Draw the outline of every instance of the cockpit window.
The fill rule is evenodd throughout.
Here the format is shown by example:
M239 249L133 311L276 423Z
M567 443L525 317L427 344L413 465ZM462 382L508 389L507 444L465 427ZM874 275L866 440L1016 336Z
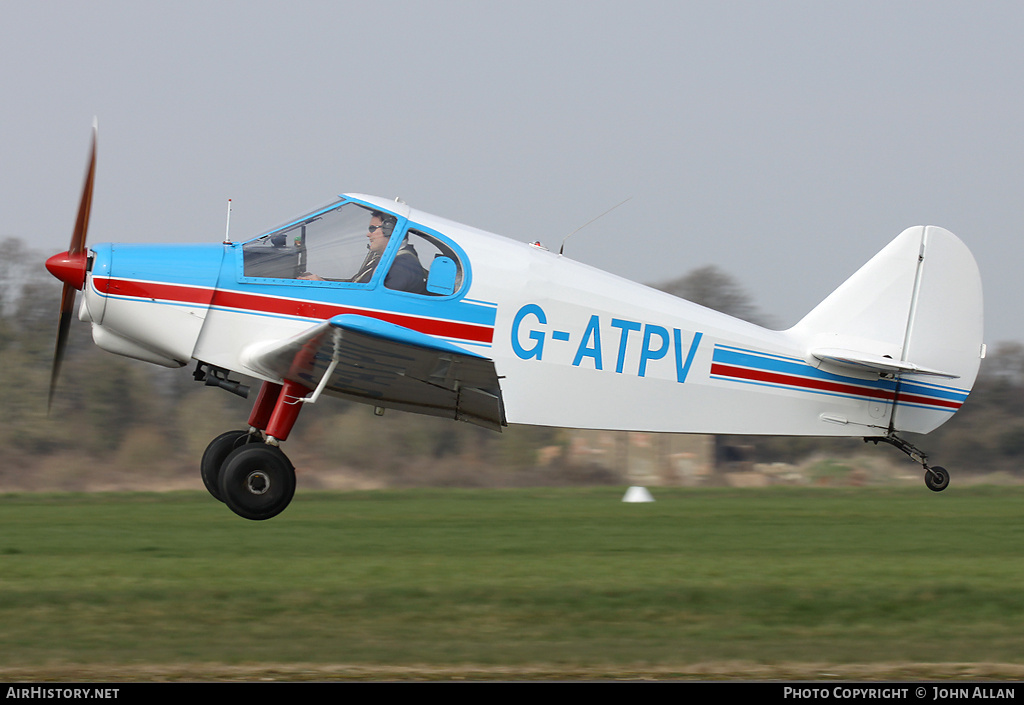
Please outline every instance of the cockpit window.
M384 280L387 289L431 296L451 296L462 288L465 276L463 264L455 248L441 236L415 229L396 233L397 219L394 215L354 203L327 206L243 244L243 276L254 278L368 284L373 280L377 269L393 238L402 237L401 242L396 244Z
M385 282L385 286L390 289L395 289L436 296L451 295L461 288L463 277L462 263L454 250L440 239L420 231L410 229L396 256ZM416 276L419 280L413 286L412 281Z
M317 211L243 245L244 276L249 277L364 283L370 282L390 235L396 224L396 217L353 203L346 203L336 208Z

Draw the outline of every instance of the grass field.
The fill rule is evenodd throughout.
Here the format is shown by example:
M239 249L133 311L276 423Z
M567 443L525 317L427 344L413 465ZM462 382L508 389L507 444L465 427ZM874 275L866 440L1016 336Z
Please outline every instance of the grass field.
M621 503L624 489L442 490L300 493L286 513L266 523L243 521L203 493L0 495L0 679L187 679L252 678L641 677L1021 677L1024 673L1024 489L1020 488L952 488L941 495L914 489L654 490L655 503Z

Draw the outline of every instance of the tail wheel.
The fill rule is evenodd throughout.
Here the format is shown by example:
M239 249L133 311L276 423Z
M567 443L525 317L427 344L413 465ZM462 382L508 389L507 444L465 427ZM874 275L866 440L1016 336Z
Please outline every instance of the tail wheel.
M948 486L950 479L949 473L941 466L927 467L924 479L927 487L931 490L937 492L944 490Z
M223 433L210 443L203 454L200 465L201 476L205 487L214 498L222 502L224 501L223 497L220 492L220 475L223 464L229 454L237 448L249 443L262 441L261 435L257 433L251 434L246 430L237 430Z
M240 516L252 520L264 520L276 516L286 508L294 495L296 485L294 468L288 458L278 447L260 443L245 444L230 452L223 463L220 474L220 495L231 510Z

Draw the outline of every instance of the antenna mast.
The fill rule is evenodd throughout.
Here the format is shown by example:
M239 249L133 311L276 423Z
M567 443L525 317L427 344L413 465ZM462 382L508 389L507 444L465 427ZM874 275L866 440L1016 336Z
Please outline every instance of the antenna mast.
M230 227L231 207L232 203L231 199L228 199L227 206L227 218L225 234L224 239L224 244L231 244L229 233L230 231Z
M631 196L582 225L567 235L562 242L559 251L559 255L563 255L565 242L575 233L604 216L630 200L633 197Z

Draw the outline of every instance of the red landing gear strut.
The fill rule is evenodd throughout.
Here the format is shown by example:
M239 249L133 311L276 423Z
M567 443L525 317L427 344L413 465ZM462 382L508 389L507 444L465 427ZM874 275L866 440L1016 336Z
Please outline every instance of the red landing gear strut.
M258 395L249 418L249 427L265 432L268 444L274 445L287 439L302 407L301 399L309 394L310 390L302 385L287 380L282 384L264 382Z

